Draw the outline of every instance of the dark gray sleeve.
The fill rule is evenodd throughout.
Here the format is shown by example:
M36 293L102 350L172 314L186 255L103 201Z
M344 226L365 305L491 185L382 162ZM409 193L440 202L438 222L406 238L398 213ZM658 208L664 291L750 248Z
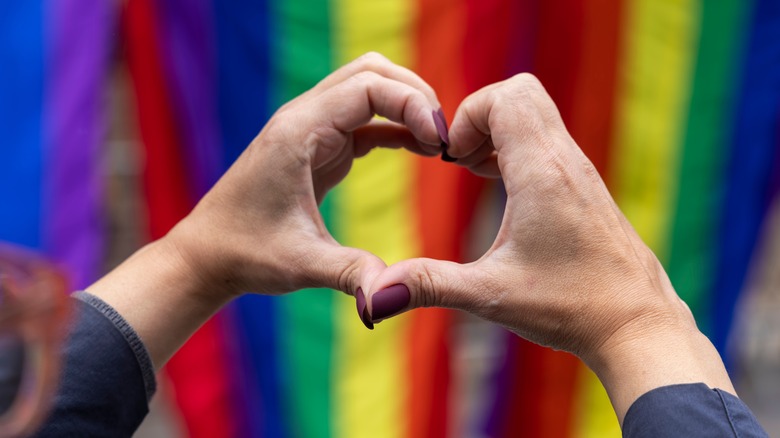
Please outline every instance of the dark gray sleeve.
M62 354L63 366L59 384L51 411L36 436L89 436L114 437L131 436L148 412L148 403L156 388L156 384L153 367L147 351L137 334L117 312L103 301L85 292L77 292L72 298L75 309L75 316Z
M768 436L748 407L738 398L719 389L711 389L703 383L673 385L657 388L643 395L632 404L625 417L623 425L623 437L629 437L764 437Z

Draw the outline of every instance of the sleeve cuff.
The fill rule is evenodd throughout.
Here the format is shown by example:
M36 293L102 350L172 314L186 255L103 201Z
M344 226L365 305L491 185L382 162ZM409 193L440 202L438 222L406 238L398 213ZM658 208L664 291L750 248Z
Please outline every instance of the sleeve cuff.
M126 320L112 307L97 297L86 291L80 291L72 294L72 297L93 307L109 320L122 335L127 342L134 354L140 368L143 378L147 402L150 401L156 390L156 379L153 366L148 351L139 336Z
M737 397L719 389L711 389L703 383L669 385L654 389L639 397L627 411L623 424L623 437L657 437L674 436L697 437L767 437L766 433L748 407Z

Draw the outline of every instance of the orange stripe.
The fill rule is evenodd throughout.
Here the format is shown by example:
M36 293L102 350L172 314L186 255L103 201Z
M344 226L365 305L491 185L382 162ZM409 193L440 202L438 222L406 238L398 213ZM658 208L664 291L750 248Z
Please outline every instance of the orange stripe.
M412 438L447 437L450 416L448 403L455 384L451 381L449 334L453 323L453 312L441 309L421 309L413 313L409 335L410 419L408 436ZM450 118L465 94L460 59L466 10L462 3L445 0L420 0L418 4L417 31L417 60L415 69L436 91L446 113ZM460 258L460 237L463 233L463 224L455 219L459 214L458 186L461 172L457 167L443 163L438 158L417 159L416 206L423 256L441 259L456 260Z

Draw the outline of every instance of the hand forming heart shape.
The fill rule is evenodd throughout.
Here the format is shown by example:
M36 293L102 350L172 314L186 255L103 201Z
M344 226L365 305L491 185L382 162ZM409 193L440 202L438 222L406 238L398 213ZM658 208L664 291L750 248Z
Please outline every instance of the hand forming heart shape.
M307 287L330 287L356 296L359 316L370 329L375 322L416 307L435 306L463 309L502 324L529 340L586 356L627 325L650 319L659 323L676 319L669 315L688 310L675 293L652 252L642 242L611 199L596 170L569 136L556 108L539 81L527 73L490 86L468 97L459 107L448 135L444 118L434 91L417 75L377 54L367 54L330 75L309 91L282 107L225 175L189 215L171 233L171 239L205 282L231 296L248 290L265 294L284 293ZM383 261L367 251L340 246L329 234L316 207L327 191L346 176L354 159L364 155L377 145L406 149L425 156L440 154L479 175L504 178L508 196L503 222L493 245L481 259L465 265L426 259L411 259L387 268ZM391 121L374 120L375 113Z
M502 325L534 342L577 354L598 374L613 400L619 419L637 396L663 384L697 381L734 391L715 349L697 329L689 309L677 296L659 262L634 231L615 204L594 167L570 137L552 100L537 79L525 73L482 89L461 102L449 132L434 91L420 77L376 54L368 54L331 74L312 89L282 107L194 210L161 240L151 243L88 289L115 309L141 337L155 366L162 366L183 342L221 306L245 291L276 295L307 287L329 287L355 295L359 315L367 326L416 307L439 306L465 310ZM463 264L427 259L411 259L389 266L369 252L339 245L326 230L317 207L327 191L346 176L354 160L377 146L406 149L425 156L441 155L477 174L504 179L508 197L503 221L493 245L477 262ZM375 120L375 113L391 121Z

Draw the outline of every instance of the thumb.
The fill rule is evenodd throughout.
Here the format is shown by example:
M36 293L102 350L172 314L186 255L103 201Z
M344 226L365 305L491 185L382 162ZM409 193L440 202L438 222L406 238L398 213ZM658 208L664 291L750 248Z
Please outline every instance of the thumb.
M386 269L374 279L367 295L367 312L371 322L377 322L418 307L447 307L467 310L473 307L478 296L475 292L479 290L480 278L484 276L473 264L459 264L454 262L423 258L418 258L400 262ZM368 324L364 317L364 323Z
M306 280L309 287L324 287L341 291L356 297L365 297L361 290L367 290L378 275L386 269L386 265L379 257L365 250L342 246L334 242L320 242L309 251L309 262L305 264Z

